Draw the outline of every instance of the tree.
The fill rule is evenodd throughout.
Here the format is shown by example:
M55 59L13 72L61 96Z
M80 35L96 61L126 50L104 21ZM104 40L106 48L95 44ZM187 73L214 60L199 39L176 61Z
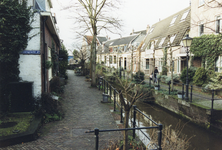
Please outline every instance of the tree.
M119 93L120 100L121 104L123 107L125 112L124 121L124 128L128 128L129 124L129 116L130 110L136 101L146 95L140 91L140 84L137 84L136 86L127 80L124 81L117 77L120 88ZM124 131L124 139L123 150L128 150L128 131ZM125 99L126 98L128 99Z
M62 44L61 50L59 52L59 56L61 59L59 62L59 70L60 76L66 78L67 80L68 77L66 73L66 71L68 67L68 53L64 45Z
M96 69L96 52L97 42L96 44L97 35L100 31L104 29L112 33L116 33L115 31L119 30L121 26L120 23L121 20L114 16L110 16L111 12L115 12L114 9L117 9L120 3L118 0L78 0L79 3L77 3L72 6L67 7L67 8L74 7L76 8L76 12L79 16L75 18L79 26L78 27L81 31L77 32L81 37L85 35L86 33L90 32L93 37L92 43L91 46L91 54L90 58L92 74L92 79L91 86L96 86L96 77L95 73Z
M85 63L88 58L87 51L83 49L78 49L80 50L75 50L73 51L73 55L75 59L79 59L81 61L79 63L83 71L83 74L87 73L85 71Z
M28 9L27 4L27 2L23 0L24 1L20 1L4 0L5 1L0 1L0 25L1 23L0 30L0 105L6 102L7 103L5 99L6 99L7 94L6 93L8 92L7 87L9 82L17 82L20 80L19 75L20 71L19 70L19 65L18 61L20 56L20 52L26 48L28 43L28 34L31 30L32 29L31 24L33 20L33 15L34 13L32 12L30 6ZM6 107L2 105L4 108Z

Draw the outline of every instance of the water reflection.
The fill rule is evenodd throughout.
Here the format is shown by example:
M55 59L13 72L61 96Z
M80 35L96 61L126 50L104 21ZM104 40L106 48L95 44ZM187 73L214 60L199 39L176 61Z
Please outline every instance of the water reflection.
M136 105L138 109L139 109L145 114L150 117L155 121L162 124L166 127L171 126L171 134L175 134L181 130L181 136L182 136L186 135L188 138L193 137L190 141L190 146L189 150L194 150L192 149L199 150L217 150L222 149L222 137L221 137L198 126L190 122L189 121L160 108L157 106L146 104L142 102L137 102ZM150 121L148 119L137 113L137 124L139 127L148 126L156 126ZM137 135L141 138L146 146L149 142L141 132L137 131L136 130ZM148 131L142 130L146 132L148 136L154 132L150 130ZM132 113L131 111L131 116L133 116Z

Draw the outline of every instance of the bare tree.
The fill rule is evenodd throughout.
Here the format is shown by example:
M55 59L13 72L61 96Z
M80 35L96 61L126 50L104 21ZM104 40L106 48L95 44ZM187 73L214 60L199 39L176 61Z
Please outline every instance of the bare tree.
M66 7L66 9L76 8L75 9L75 13L78 15L75 18L76 23L78 24L78 28L77 32L81 37L90 32L93 37L92 43L91 46L91 54L90 58L92 74L92 79L91 86L96 86L96 78L95 74L96 68L96 50L97 46L96 44L97 34L102 30L104 30L113 33L119 33L117 32L121 27L121 23L120 25L121 20L116 17L109 14L113 14L114 10L117 9L120 4L120 0L78 0L78 2L70 6Z
M85 64L86 60L90 59L88 57L87 51L84 49L80 49L79 47L77 51L76 48L73 52L73 55L75 59L79 59L80 62L79 63L83 71L83 74L87 73L85 71Z
M118 77L119 85L121 90L119 90L120 101L122 106L123 106L125 112L124 123L124 128L128 128L129 122L129 116L130 110L136 101L146 95L140 91L140 84L136 85L132 84L126 80L124 80L124 81L119 78ZM123 150L128 150L128 134L127 130L125 131L124 132L124 139Z

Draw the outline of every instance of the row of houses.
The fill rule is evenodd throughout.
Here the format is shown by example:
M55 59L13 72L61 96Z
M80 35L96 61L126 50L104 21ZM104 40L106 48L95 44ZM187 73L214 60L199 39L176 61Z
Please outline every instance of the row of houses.
M57 61L59 57L59 51L61 47L61 42L58 33L58 29L55 24L57 24L55 14L51 13L52 4L51 0L28 0L27 3L28 7L30 6L36 12L34 15L34 20L31 25L33 28L29 34L30 39L27 46L25 50L20 53L19 63L20 71L19 77L24 81L33 82L33 96L38 96L42 94L40 93L46 92L50 92L50 82L54 75L55 77L59 73L53 73L51 68L46 68L46 62L52 59L51 49L54 48L55 53L57 56Z
M163 68L162 67L165 60L168 67L167 75L171 74L169 67L173 67L173 74L181 74L182 70L186 67L186 54L187 48L182 45L182 40L187 34L191 37L198 37L204 34L219 34L221 31L221 22L220 22L222 13L221 0L191 0L191 6L184 9L156 23L151 26L147 26L146 30L136 32L132 31L131 35L120 38L111 40L107 38L100 45L100 42L97 43L97 63L103 63L107 66L117 68L121 67L129 72L132 67L133 73L138 71L142 71L148 76L154 71L154 67L158 67L159 72L162 72ZM201 67L201 58L195 57L192 62L195 67ZM89 38L85 37L83 41L91 41ZM189 66L191 62L191 59L189 59ZM82 47L86 47L87 44L83 45ZM190 57L194 54L189 53Z

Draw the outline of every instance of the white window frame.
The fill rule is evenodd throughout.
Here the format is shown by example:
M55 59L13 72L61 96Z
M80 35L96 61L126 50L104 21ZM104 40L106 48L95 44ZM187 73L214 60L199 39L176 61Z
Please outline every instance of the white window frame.
M52 73L52 68L51 66L48 70L48 81L49 81L53 78ZM48 56L47 60L50 61L51 61L51 49L52 48L48 47Z
M218 59L215 61L215 69L216 69L216 67L218 68L217 72L222 72L222 56L219 56ZM216 71L216 70L215 71Z

